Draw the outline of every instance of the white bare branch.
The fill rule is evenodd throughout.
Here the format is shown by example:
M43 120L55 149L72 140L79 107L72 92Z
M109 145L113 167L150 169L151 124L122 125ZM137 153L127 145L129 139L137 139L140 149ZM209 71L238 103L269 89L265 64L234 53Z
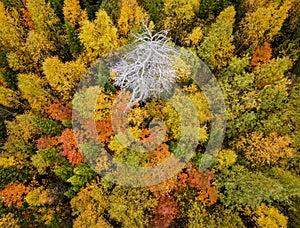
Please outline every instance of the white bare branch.
M117 75L115 79L114 85L120 87L122 91L127 90L131 92L132 96L128 106L138 102L145 101L152 96L157 97L164 91L171 89L176 80L179 76L174 67L175 65L175 57L178 55L178 51L167 43L171 40L167 36L168 31L164 30L154 34L151 30L145 26L144 30L141 34L135 35L134 34L135 40L132 47L129 52L128 52L122 56L120 61L111 67L116 71Z

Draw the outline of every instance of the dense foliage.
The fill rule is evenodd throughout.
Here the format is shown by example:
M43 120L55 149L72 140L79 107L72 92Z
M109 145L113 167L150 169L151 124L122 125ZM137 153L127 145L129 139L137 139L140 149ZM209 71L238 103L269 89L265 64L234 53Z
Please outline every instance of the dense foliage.
M300 2L295 0L137 0L0 0L0 212L0 227L220 227L300 227L300 114L299 84L300 64L299 59L300 45ZM102 155L95 160L95 167L91 168L86 162L94 153L92 145L85 145L92 155L85 159L77 142L84 144L95 126L100 141L115 159L133 166L148 167L159 163L171 156L177 156L181 127L180 119L175 109L166 101L146 97L147 101L134 105L128 114L129 127L134 137L145 146L156 141L161 143L149 153L134 153L129 146L119 142L111 123L112 108L120 92L120 88L113 83L114 74L101 92L91 86L86 93L75 95L76 106L72 107L76 87L89 67L99 58L122 46L132 43L136 34L140 33L143 23L156 32L167 30L170 40L176 45L189 50L203 60L215 76L221 88L225 99L227 124L225 139L215 162L206 170L198 170L209 136L212 117L204 94L189 77L188 66L178 67L176 79L195 105L199 122L200 134L195 156L177 175L157 185L145 187L131 187L114 184L97 175L110 169L112 165L103 151L95 151ZM156 118L162 118L167 129L164 139L155 138L149 129L149 122ZM94 121L89 120L89 108L94 109L87 96L98 96ZM86 120L79 130L72 127L72 112ZM180 94L173 99L181 99Z

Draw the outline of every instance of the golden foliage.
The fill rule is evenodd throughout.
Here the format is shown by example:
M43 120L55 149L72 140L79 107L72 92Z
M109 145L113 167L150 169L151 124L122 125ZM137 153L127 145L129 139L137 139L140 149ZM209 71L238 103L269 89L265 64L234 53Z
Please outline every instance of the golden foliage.
M198 45L201 40L202 42L203 36L203 35L201 27L195 27L189 35L188 33L188 35L185 39L185 41L186 45L191 46L196 46Z
M237 143L237 147L243 150L246 157L250 162L254 166L260 166L268 164L275 164L282 159L289 158L293 156L293 149L289 145L292 141L290 137L286 135L287 136L278 136L277 133L272 133L267 136L263 136L263 133L254 132L246 137L241 137L240 141Z
M39 187L30 191L25 198L27 203L31 206L40 206L53 204L55 200L55 191L48 189L44 189L44 187L42 186L40 187Z
M87 185L87 187L81 190L76 197L71 200L71 206L73 210L73 215L79 216L74 220L73 227L77 228L85 227L83 228L94 227L99 227L104 228L113 227L104 219L104 210L106 210L108 206L108 196L107 192L96 184L90 184L92 185Z
M119 14L120 15L117 22L118 24L118 30L121 36L127 36L129 32L131 32L135 26L140 26L140 25L143 21L146 22L148 17L147 13L139 6L136 0L121 0L121 6Z
M54 42L49 40L44 34L36 32L37 31L29 31L28 36L26 40L26 45L24 48L24 53L26 53L30 54L30 59L34 68L38 70L42 64L45 59L51 55L56 49L55 44ZM13 68L17 69L16 67ZM26 68L28 67L27 65Z
M11 156L9 157L0 157L0 167L2 168L6 168L8 167L17 165L18 163L15 158L16 157Z
M19 225L19 219L16 219L12 213L9 213L4 216L0 218L0 227L8 227L13 228L17 228L21 227Z
M117 28L113 24L111 19L104 10L100 9L96 14L96 19L92 22L87 20L84 22L80 31L79 37L84 46L86 50L86 57L88 61L95 61L95 59L106 54L107 53L118 46Z
M215 167L218 170L223 170L221 169L226 168L232 166L237 160L237 153L236 155L235 151L228 149L223 149L218 153L217 158L217 163Z
M72 61L63 63L58 57L53 57L46 59L43 65L43 69L46 78L53 90L57 91L62 101L68 101L72 100L72 96L80 79L83 77L86 69L84 63L77 61Z
M20 104L19 101L19 95L18 91L15 91L8 88L6 88L0 85L0 104L6 107L11 108L18 108Z
M32 1L28 1L27 6L27 8L30 14L31 14L31 18L35 26L36 31L41 34L45 35L46 38L51 40L51 37L56 37L59 30L60 29L58 25L59 23L59 19L56 15L54 11L55 10L51 8L50 2L46 2L45 0L36 0Z
M197 12L199 11L200 3L198 0L164 0L164 13L166 17L164 21L164 25L165 29L170 29L174 31L175 33L175 40L178 39L181 34L181 33L192 21L195 17Z
M74 28L77 24L82 25L84 21L88 20L86 10L82 10L80 6L79 0L64 0L64 2L63 13L66 20L67 20Z
M285 228L287 227L288 219L287 217L280 213L278 209L272 206L268 206L264 203L262 203L255 213L255 216L254 220L255 220L257 226L261 228Z
M283 4L280 7L277 2L273 2L267 6L263 6L259 7L253 12L248 12L243 20L241 24L241 28L242 32L241 37L243 41L246 45L254 44L255 46L261 43L265 40L272 41L275 35L277 35L281 28L285 20L288 16L288 12L292 5L292 0L285 0Z
M37 110L42 110L42 108L50 103L53 98L51 94L50 93L49 89L46 89L46 85L47 85L46 81L37 75L32 73L27 73L29 74L19 74L18 77L18 86L24 98L27 99L32 109Z
M22 24L22 21L16 9L9 10L5 9L3 2L0 2L0 44L4 46L8 51L17 51L22 48L26 36L26 32Z

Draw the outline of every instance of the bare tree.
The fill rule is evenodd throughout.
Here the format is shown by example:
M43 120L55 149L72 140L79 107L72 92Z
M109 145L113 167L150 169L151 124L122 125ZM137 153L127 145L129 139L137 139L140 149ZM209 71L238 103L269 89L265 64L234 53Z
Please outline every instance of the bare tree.
M120 87L122 92L125 90L130 91L132 94L131 98L128 104L128 107L137 102L145 101L152 96L157 97L163 92L169 90L175 82L178 77L178 74L174 68L175 64L175 59L179 52L169 44L170 40L167 36L167 31L165 30L155 33L144 25L144 30L141 34L134 35L135 40L130 48L112 68L116 71L117 75L115 79L114 85Z

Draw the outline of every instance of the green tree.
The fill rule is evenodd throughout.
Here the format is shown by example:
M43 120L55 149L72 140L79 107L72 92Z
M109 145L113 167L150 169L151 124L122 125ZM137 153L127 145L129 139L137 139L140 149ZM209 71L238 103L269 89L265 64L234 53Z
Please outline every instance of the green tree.
M3 47L0 47L0 81L3 80L3 83L0 83L1 84L4 86L14 90L18 89L17 88L17 75L9 66L9 64L7 58L8 51Z
M231 5L232 5L232 1L228 0L201 0L199 13L198 14L200 18L205 19L212 15L215 16L219 15L223 10ZM240 1L235 1L238 2Z
M138 0L139 5L142 7L146 10L149 16L149 19L155 23L157 29L158 28L164 27L162 25L164 17L165 17L164 12L164 0Z
M35 124L44 134L52 136L55 136L60 134L63 128L63 126L57 121L46 118L42 118L34 117L33 120Z
M49 0L51 7L52 8L53 8L55 13L59 18L62 23L64 19L63 14L63 8L64 0Z
M101 5L101 9L105 10L116 26L119 15L121 5L121 1L119 0L102 0Z
M96 18L96 14L100 7L102 1L100 0L82 0L82 6L86 9L88 16L90 20L94 20Z
M81 9L80 5L79 0L65 0L64 2L63 11L65 22L66 31L68 36L68 42L70 47L70 51L75 59L83 50L83 46L79 38L79 29L83 24L88 19L86 10Z
M239 165L235 165L230 169L223 169L221 175L216 177L216 184L219 191L219 198L221 203L225 206L229 206L241 210L248 209L252 209L256 210L263 202L267 203L280 202L288 202L289 198L299 194L299 191L297 194L297 189L299 186L299 182L298 178L290 174L288 175L290 180L294 179L294 183L291 183L283 179L282 171L280 175L275 176L266 175L266 173L256 172L252 172Z

